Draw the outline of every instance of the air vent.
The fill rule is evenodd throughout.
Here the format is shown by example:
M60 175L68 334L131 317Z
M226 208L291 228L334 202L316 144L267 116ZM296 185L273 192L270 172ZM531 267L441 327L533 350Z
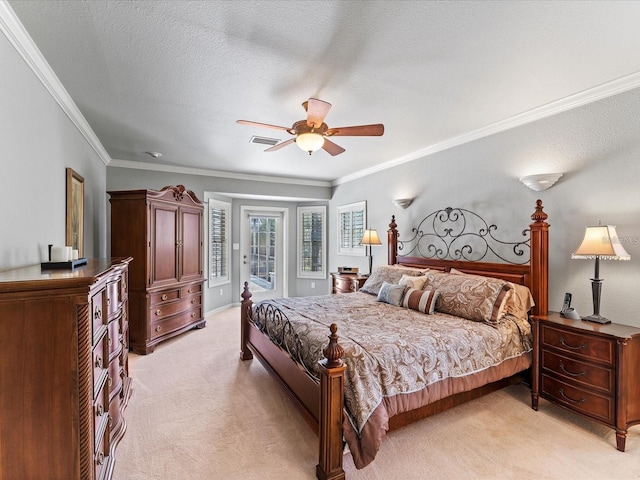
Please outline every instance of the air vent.
M274 138L265 137L257 136L252 136L250 140L250 144L251 143L266 145L270 145L272 146L277 144L281 140Z

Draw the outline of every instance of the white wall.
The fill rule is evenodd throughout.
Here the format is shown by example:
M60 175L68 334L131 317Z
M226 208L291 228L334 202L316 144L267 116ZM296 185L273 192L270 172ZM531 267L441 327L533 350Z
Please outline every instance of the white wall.
M369 226L377 229L385 245L373 248L374 264L384 264L387 258L386 233L391 216L395 213L402 238L407 238L411 227L432 211L449 206L466 208L480 213L491 223L496 223L506 239L520 240L520 231L529 224L537 197L543 200L550 225L550 310L560 310L564 292L573 292L573 304L582 315L592 314L591 285L594 261L569 259L582 239L585 225L614 224L631 258L630 262L601 262L600 275L604 280L600 313L616 322L640 327L640 295L636 292L640 281L640 88L564 113L463 145L387 170L336 187L331 201L329 239L336 242L335 210L337 206L367 199ZM546 192L533 192L517 180L521 175L550 172L565 172L559 182ZM343 263L368 269L366 257L344 257L336 255L335 243L330 248L329 268L333 270ZM405 211L392 205L392 199L416 195L414 203Z
M0 168L2 183L0 190L0 270L40 263L48 244L64 245L65 239L66 167L71 167L85 178L85 234L84 247L86 256L106 256L105 186L106 182L106 166L5 37L0 35Z

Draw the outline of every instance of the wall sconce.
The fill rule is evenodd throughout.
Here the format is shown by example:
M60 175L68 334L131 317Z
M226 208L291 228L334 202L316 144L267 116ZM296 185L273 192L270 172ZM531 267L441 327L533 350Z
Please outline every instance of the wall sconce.
M544 191L552 186L562 177L563 173L550 173L546 174L540 174L525 176L518 179L525 185L529 188L535 191Z
M405 198L401 199L394 199L393 201L394 205L395 205L400 208L405 209L412 203L413 199L414 198Z

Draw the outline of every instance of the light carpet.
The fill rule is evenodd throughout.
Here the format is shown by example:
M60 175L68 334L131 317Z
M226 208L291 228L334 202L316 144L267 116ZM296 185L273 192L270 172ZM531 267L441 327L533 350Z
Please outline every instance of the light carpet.
M125 413L127 431L116 452L114 480L314 479L318 452L317 438L277 383L267 373L257 360L239 361L240 340L239 307L208 316L206 329L191 331L158 346L155 352L146 356L130 355L130 373L133 380L133 393ZM348 454L343 458L347 480L395 479L640 479L640 427L632 427L628 434L626 452L616 451L614 430L542 401L538 413L530 408L530 391L526 385L515 385L387 434L375 461L363 470L356 470Z

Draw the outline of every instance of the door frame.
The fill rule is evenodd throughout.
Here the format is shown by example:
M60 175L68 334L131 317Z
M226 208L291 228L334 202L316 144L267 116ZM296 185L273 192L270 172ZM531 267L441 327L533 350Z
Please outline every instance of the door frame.
M264 212L266 216L275 213L282 215L282 237L281 241L282 245L282 297L289 297L288 289L289 271L288 272L289 260L289 244L288 240L289 230L289 208L287 207L240 205L240 256L239 254L240 268L239 275L240 293L244 288L243 269L243 264L242 264L244 252L247 247L248 235L246 220L250 212L255 212L259 213Z

